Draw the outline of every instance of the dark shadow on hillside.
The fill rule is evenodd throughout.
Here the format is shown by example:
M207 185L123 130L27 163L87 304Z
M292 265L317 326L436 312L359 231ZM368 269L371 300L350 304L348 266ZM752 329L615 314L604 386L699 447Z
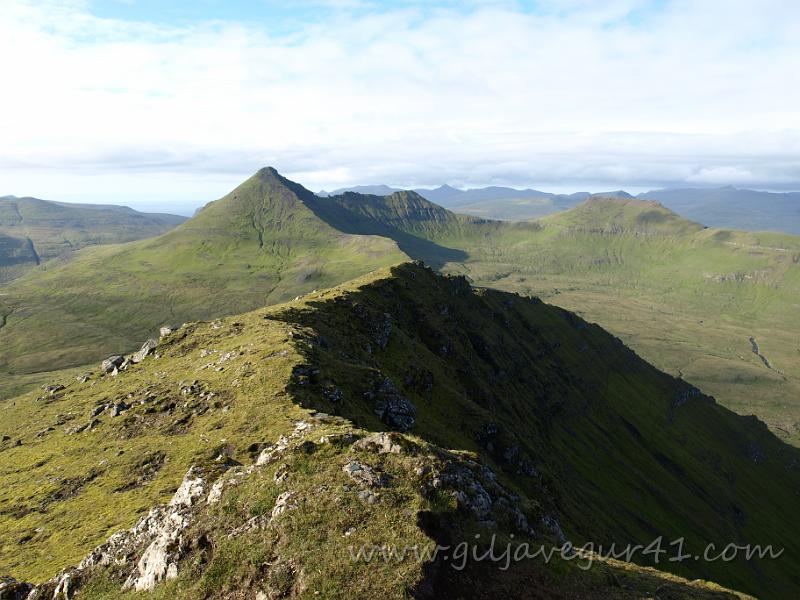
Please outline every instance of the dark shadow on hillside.
M314 213L317 217L336 229L344 233L359 235L376 235L392 239L404 253L414 260L421 260L436 270L441 269L447 262L458 262L465 261L469 256L464 250L449 248L392 226L368 215L354 212L339 204L330 198L321 198L305 195L302 200Z
M379 431L397 427L385 407L392 405L401 417L409 414L406 400L417 410L410 430L415 436L439 446L473 450L524 498L536 499L536 508L526 513L527 520L547 536L550 530L542 515L555 515L571 540L619 547L646 546L659 536L666 540L686 539L686 549L739 541L745 524L761 542L786 551L776 560L694 561L653 563L647 555L632 555L634 562L663 569L685 577L706 579L766 598L781 598L797 587L798 519L791 517L800 485L800 451L776 437L756 418L736 415L690 384L652 367L611 334L571 313L536 300L488 289L472 294L465 278L437 276L420 265L406 264L391 268L391 276L369 282L341 296L311 300L270 312L267 318L301 326L304 337L298 347L305 359L288 390L304 408L344 417L366 430ZM426 574L427 593L437 597L520 597L518 584L537 575L521 564L506 574L496 574L491 564L478 564L457 575L446 564ZM438 543L448 544L446 520L424 522L428 534ZM640 581L649 596L666 583L647 577ZM484 577L492 584L466 595ZM491 595L493 590L507 586L513 593Z

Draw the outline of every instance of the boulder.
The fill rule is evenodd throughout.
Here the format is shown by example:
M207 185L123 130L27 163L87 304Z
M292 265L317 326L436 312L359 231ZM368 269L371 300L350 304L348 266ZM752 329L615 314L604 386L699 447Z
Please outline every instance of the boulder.
M120 415L131 407L124 401L119 401L112 406L111 411L111 416L116 417Z
M164 338L180 328L180 325L174 325L172 326L162 326L159 331L160 338Z
M399 434L394 434L383 432L379 432L361 439L353 444L353 448L357 450L362 450L382 454L393 453L397 454L401 453L402 449L401 445L396 440Z
M343 471L354 481L360 485L373 488L385 487L388 483L388 477L384 474L378 472L371 467L358 461L352 461L343 467Z
M404 432L409 430L413 427L416 417L416 409L412 402L397 389L389 378L385 378L377 387L376 391L371 391L364 394L365 398L374 402L374 412L383 422L392 428Z
M114 355L102 361L101 366L101 371L104 373L110 373L119 368L125 362L125 358L120 355Z
M158 344L157 340L151 338L146 341L139 350L131 356L131 362L135 364L141 362L150 354L154 352Z

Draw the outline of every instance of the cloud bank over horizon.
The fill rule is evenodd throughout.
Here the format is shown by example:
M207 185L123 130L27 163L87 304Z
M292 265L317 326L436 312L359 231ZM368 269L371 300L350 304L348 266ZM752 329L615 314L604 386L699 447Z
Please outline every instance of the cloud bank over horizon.
M56 199L157 204L170 201L199 204L223 194L244 177L268 163L313 190L376 182L405 187L506 185L557 190L727 185L779 190L800 190L800 3L776 0L613 0L602 3L580 0L434 2L349 0L171 3L168 11L152 0L52 1L6 0L0 7L0 51L6 58L0 68L6 91L0 97L0 194L37 195Z

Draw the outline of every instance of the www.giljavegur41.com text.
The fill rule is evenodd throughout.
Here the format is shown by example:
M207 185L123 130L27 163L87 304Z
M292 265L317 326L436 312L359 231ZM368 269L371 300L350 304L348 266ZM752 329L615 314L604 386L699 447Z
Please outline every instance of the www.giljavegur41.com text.
M604 545L589 543L577 547L569 542L559 546L548 546L526 542L515 542L512 535L510 540L500 544L495 534L490 537L488 543L482 543L479 534L472 540L450 545L423 545L401 546L390 544L366 544L359 546L349 546L350 559L354 562L403 562L409 560L420 562L446 561L455 570L462 570L471 562L492 562L501 570L508 570L512 563L535 559L541 560L546 564L555 558L575 562L580 569L589 570L595 562L611 559L632 562L639 558L654 564L685 561L730 562L738 558L751 559L778 559L784 552L784 548L777 549L770 545L760 545L729 543L725 544L709 543L697 552L690 552L683 537L666 542L661 535L648 544Z

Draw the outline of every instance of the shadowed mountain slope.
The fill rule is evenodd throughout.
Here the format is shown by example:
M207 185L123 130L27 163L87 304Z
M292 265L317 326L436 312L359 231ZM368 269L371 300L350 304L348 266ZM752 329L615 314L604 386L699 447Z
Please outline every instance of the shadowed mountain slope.
M688 384L656 370L599 327L536 299L470 287L465 279L442 277L419 265L404 264L289 303L211 322L191 323L162 339L151 355L115 375L93 372L82 383L70 378L45 393L21 396L5 409L0 464L0 571L40 583L73 563L114 532L133 525L152 505L169 499L192 464L174 523L181 535L165 558L176 578L159 584L165 570L152 582L158 595L186 598L254 596L256 592L294 597L468 597L732 598L722 590L610 563L582 573L572 562L544 565L540 559L517 560L508 573L495 564L471 563L466 571L455 572L444 559L430 567L409 559L362 563L349 558L348 547L364 544L425 545L471 540L484 551L492 533L505 543L561 544L565 536L577 544L648 544L663 535L658 567L770 598L787 598L799 588L800 522L794 510L800 489L800 452L778 440L756 419L736 416ZM153 534L142 533L128 545L114 546L118 561L93 560L69 574L71 590L83 586L82 598L133 597L119 589L153 559L139 561ZM785 552L773 560L695 561L708 544L770 545ZM389 428L404 432L353 445L356 438ZM673 562L679 537L691 559ZM653 563L654 554L636 553L636 562ZM146 521L155 529L166 507Z
M335 228L346 233L366 235L377 235L393 239L400 249L409 256L421 260L438 269L447 263L467 260L468 255L464 251L439 245L432 241L442 236L462 231L464 226L479 222L475 219L456 215L426 200L416 192L402 191L383 196L367 195L347 192L341 195L325 198L309 197L306 201L309 207L323 220Z

